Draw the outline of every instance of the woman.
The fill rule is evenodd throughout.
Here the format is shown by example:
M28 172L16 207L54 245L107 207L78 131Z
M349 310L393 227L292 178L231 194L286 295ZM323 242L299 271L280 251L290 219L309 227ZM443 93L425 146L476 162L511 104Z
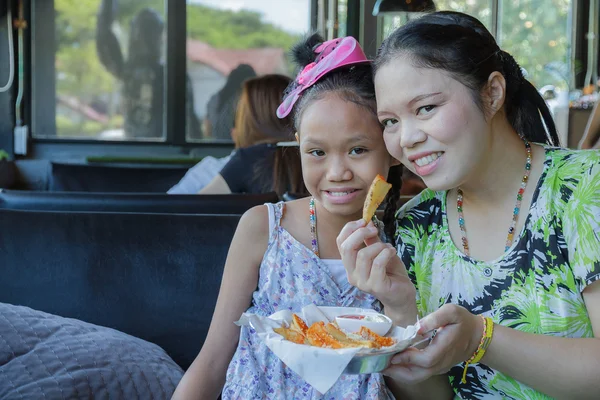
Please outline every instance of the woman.
M372 227L359 220L345 226L337 241L351 284L377 297L396 324L406 326L420 319L421 333L438 332L425 350L411 348L395 357L386 373L396 396L403 398L451 398L454 392L459 398L596 398L600 379L600 197L600 152L557 149L558 138L549 110L535 88L523 76L514 58L499 48L492 36L478 20L461 13L436 12L410 22L396 31L383 43L376 59L375 81L379 119L383 126L387 151L423 179L428 188L397 212L397 250L379 241Z

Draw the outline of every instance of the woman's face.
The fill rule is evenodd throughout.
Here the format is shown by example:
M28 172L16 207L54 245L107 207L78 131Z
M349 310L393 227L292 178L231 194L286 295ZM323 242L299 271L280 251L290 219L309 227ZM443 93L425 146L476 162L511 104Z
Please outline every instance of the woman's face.
M428 187L434 190L446 190L461 185L485 157L486 142L489 138L490 126L481 110L474 101L471 90L443 70L415 67L409 57L398 57L383 65L377 72L375 80L378 114L378 119L384 127L384 140L389 153L404 164L408 169L420 176Z
M303 175L307 189L324 208L334 214L354 217L361 213L368 189L377 174L387 177L392 160L385 147L382 135L382 129L375 115L365 108L342 98L337 94L331 93L308 105L302 115L298 133Z

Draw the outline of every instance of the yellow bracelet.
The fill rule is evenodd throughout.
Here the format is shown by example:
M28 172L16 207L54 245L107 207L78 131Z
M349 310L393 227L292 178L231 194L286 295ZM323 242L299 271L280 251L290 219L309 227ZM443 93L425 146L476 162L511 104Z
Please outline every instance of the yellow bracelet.
M491 341L493 333L494 323L492 319L488 317L480 316L483 320L483 334L479 344L474 354L465 362L465 366L463 371L463 375L461 381L462 383L466 383L466 376L467 370L469 365L479 362L483 357Z

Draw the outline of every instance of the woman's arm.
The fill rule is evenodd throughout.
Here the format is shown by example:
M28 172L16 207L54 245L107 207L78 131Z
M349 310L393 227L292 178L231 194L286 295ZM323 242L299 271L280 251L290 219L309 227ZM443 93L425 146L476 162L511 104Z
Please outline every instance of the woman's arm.
M232 193L227 183L221 174L217 174L210 183L198 192L198 194L230 194Z
M564 338L526 333L501 326L495 326L493 338L490 345L481 362L554 398L573 399L597 399L600 394L600 281L597 281L584 289L583 295L595 338Z
M377 297L384 306L384 312L393 320L394 324L403 327L414 324L417 320L416 290L409 278L405 267L392 245L383 243L379 239L377 229L371 224L365 226L364 220L347 223L336 240L347 274L349 282L354 286ZM434 376L429 373L420 379L414 379L409 367L395 366L384 371L386 378L386 383L396 398L403 399L452 399L453 393L446 374Z
M240 328L234 324L251 303L251 297L258 284L259 267L267 247L268 237L268 211L266 206L257 206L246 212L242 217L232 241L226 261L220 291L207 337L199 354L181 380L174 394L172 399L215 399L219 396L225 381L226 371L238 344Z
M583 295L591 322L594 338L569 338L527 333L503 326L495 325L492 340L481 362L490 367L549 396L560 399L597 399L600 388L600 281L596 281L584 290ZM448 304L421 320L422 331L428 331L442 326L431 345L423 351L411 349L395 356L389 369L393 377L408 381L419 382L426 377L446 372L452 367L470 358L477 348L482 330L481 318L470 313L458 305Z

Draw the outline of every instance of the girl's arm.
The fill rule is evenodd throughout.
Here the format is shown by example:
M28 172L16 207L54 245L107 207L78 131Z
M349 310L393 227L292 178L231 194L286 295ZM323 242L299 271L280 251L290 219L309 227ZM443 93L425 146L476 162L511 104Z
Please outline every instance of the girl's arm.
M486 365L549 396L560 399L596 399L600 389L600 280L588 285L582 293L592 325L594 338L568 338L528 333L495 324L492 340L481 362ZM396 356L393 360L390 375L397 379L418 382L426 377L446 372L453 366L470 358L477 348L482 332L482 323L481 318L470 313L465 309L459 306L448 304L421 320L422 331L426 331L439 327L443 327L429 347L422 351L411 349Z
M219 294L210 327L204 344L199 354L181 380L174 394L173 399L217 399L224 384L227 369L238 344L240 328L234 324L247 309L251 303L251 297L258 284L259 268L267 246L269 229L268 222L268 211L266 206L258 206L249 210L242 216L230 246L225 266Z

